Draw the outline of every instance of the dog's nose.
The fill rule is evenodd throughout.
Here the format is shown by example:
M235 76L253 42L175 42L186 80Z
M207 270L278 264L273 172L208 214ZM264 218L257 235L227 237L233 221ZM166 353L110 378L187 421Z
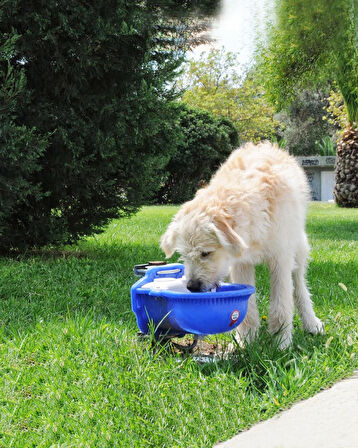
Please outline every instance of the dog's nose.
M187 289L192 292L199 292L201 291L202 283L200 280L189 280L187 284Z

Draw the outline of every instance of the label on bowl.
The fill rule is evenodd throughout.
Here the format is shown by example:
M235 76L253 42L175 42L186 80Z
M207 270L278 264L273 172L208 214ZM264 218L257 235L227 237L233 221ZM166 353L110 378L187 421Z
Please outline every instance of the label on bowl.
M240 314L239 310L236 310L232 311L232 312L230 316L230 322L229 327L230 327L236 323L238 321Z

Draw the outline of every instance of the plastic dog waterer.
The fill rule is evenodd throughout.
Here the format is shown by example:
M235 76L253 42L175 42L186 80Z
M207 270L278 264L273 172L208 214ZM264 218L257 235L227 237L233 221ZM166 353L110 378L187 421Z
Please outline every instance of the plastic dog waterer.
M256 291L252 285L222 283L214 292L183 292L167 289L153 289L151 285L161 279L180 279L184 274L184 264L171 264L170 265L150 267L145 273L144 277L135 283L131 289L132 309L136 316L138 326L141 332L145 334L149 333L151 324L157 335L162 334L169 336L182 336L186 334L203 335L222 333L233 330L242 322L246 314L250 296ZM150 284L146 289L146 284Z

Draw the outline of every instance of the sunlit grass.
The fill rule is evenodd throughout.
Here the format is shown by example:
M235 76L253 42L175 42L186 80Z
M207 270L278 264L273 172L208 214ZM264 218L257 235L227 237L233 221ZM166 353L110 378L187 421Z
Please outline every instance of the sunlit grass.
M238 350L231 359L200 365L191 356L184 358L150 349L149 342L138 340L135 318L130 308L130 287L136 280L132 273L133 264L164 257L158 246L158 240L175 212L176 207L147 207L130 220L114 221L103 234L89 239L68 250L82 256L53 257L49 256L0 259L0 447L7 447L179 447L210 447L258 421L269 417L278 411L350 374L357 366L358 302L358 210L339 209L330 204L312 204L309 214L308 231L312 249L308 278L318 316L326 323L326 335L312 336L303 331L300 322L296 317L292 349L282 352L277 350L266 330L269 283L267 269L258 267L257 287L263 326L258 340L245 350ZM230 335L213 338L219 341L229 340Z

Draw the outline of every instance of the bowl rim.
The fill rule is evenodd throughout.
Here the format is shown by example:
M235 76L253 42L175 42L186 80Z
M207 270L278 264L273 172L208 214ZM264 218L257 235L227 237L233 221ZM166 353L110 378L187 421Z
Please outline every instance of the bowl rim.
M255 292L255 288L251 285L246 284L228 283L221 283L222 286L227 286L234 287L234 289L228 291L202 292L196 292L184 293L179 291L161 290L153 290L149 288L145 288L145 284L135 290L139 293L142 293L157 297L178 298L190 300L191 299L209 299L214 298L219 299L248 296L250 296Z
M166 277L171 277L170 274L174 271L179 271L174 274L174 278L181 278L184 274L184 264L174 263L165 266L151 267L142 278L135 283L131 288L131 293L143 294L154 297L163 297L169 299L180 299L184 300L203 299L214 299L239 298L248 299L251 295L255 293L255 287L249 284L233 283L229 283L223 282L219 284L222 286L229 286L232 288L227 291L223 291L191 292L187 293L178 291L162 290L154 290L150 288L145 288L145 285L152 282L155 278ZM158 277L156 274L162 274Z

